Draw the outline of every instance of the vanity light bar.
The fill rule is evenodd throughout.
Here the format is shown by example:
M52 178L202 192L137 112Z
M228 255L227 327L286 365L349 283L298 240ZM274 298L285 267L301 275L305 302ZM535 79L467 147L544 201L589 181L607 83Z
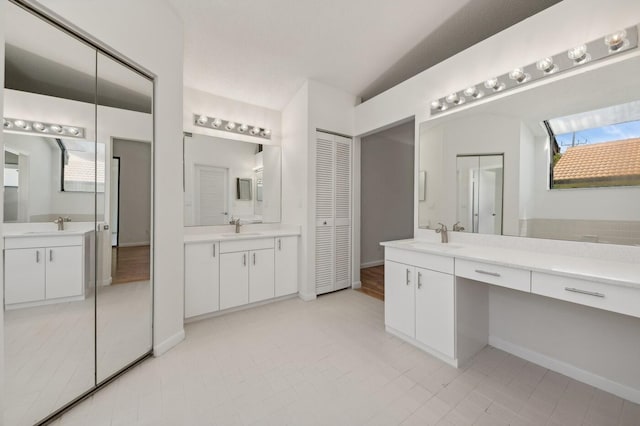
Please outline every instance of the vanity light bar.
M241 134L244 134L269 140L271 139L271 130L257 126L251 125L244 123L238 123L214 117L210 117L194 113L193 118L195 126Z
M506 73L432 101L430 105L432 116L439 114L452 108L509 90L527 83L540 80L553 74L573 69L594 61L600 60L638 47L638 27L634 26L621 30L558 54L540 59L536 63L514 69Z
M8 132L17 133L24 133L40 135L50 135L58 137L82 139L85 139L85 129L81 127L36 121L22 119L8 118L4 117L3 120L3 130Z

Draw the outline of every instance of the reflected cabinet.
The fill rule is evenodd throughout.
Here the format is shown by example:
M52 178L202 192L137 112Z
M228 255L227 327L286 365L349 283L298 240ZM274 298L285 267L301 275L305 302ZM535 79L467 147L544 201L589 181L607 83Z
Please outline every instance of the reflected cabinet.
M152 348L152 256L153 80L81 38L18 1L5 4L5 76L3 133L4 157L4 223L3 227L5 368L3 417L5 425L31 425L43 422L149 354Z

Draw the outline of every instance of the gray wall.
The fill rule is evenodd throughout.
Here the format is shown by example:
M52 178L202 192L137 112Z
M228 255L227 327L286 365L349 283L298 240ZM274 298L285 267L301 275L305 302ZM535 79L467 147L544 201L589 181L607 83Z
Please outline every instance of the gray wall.
M411 238L413 234L414 194L414 122L413 121L364 138L361 145L361 267L371 266L384 260L384 252L379 243L383 241Z
M119 238L119 245L135 245L150 244L151 210L151 143L113 139L113 157L120 157Z

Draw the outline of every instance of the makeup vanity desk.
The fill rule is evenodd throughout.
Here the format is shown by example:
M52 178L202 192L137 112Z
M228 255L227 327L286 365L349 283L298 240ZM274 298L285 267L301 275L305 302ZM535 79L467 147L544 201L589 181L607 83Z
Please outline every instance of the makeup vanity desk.
M466 244L432 242L413 239L380 243L385 247L385 326L387 331L456 367L462 366L479 351L490 342L489 317L489 286L497 286L640 318L640 264L552 254L526 250Z

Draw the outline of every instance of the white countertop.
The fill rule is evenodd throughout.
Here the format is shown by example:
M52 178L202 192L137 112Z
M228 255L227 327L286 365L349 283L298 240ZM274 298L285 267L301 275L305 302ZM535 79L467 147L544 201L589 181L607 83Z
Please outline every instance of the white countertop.
M384 242L380 244L386 247L441 255L461 259L485 262L498 265L526 269L533 271L612 284L640 289L640 264L636 263L603 260L595 258L550 254L528 250L522 250L507 248L454 243L442 243L412 239Z
M3 235L4 238L15 238L38 237L63 236L76 236L83 235L89 232L93 232L90 230L65 230L61 231L53 230L48 230L44 231L13 231L5 232Z
M299 231L294 229L273 229L275 230L253 231L240 231L240 233L226 232L212 233L196 234L184 235L184 243L190 243L214 241L230 241L256 239L292 236L300 235Z

